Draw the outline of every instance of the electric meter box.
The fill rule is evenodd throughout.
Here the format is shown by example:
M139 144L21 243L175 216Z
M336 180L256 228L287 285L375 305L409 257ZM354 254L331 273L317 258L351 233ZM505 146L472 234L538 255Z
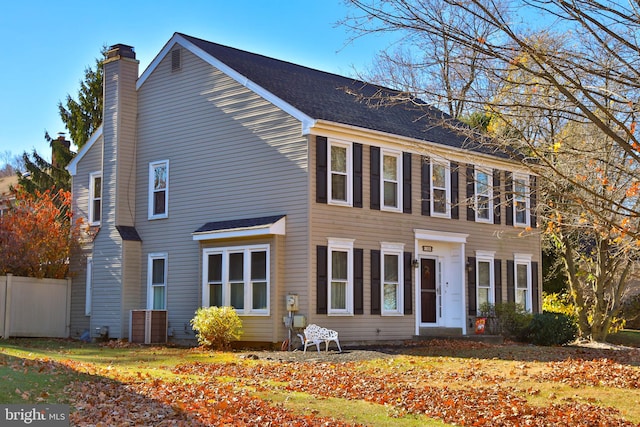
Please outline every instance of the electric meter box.
M299 310L298 305L298 295L294 294L288 294L286 297L285 301L286 305L286 311L292 312L293 311L297 311Z

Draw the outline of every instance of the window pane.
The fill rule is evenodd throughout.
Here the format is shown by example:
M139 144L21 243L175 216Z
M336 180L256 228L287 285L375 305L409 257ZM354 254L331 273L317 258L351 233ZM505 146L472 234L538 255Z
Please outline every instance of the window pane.
M253 280L266 279L266 251L262 251L258 252L251 252L251 279Z
M397 183L393 182L384 182L384 206L390 206L397 207Z
M94 195L94 198L101 198L101 177L98 177L94 178L94 187L93 191Z
M97 222L100 221L101 213L101 200L98 199L93 201L93 209L92 213L93 215L93 219L92 217L93 222Z
M434 196L433 205L434 212L439 213L446 213L446 190L434 190L433 193Z
M346 282L339 282L331 281L331 309L346 309L346 286L347 288Z
M489 302L489 289L487 288L479 288L478 291L478 297L477 306L480 310L481 309L483 308L483 304L488 304Z
M481 194L485 195L488 194L489 188L488 176L486 173L478 171L476 174L476 190L477 194Z
M527 287L527 283L528 269L526 264L517 264L517 287L526 289Z
M393 181L397 180L397 157L392 156L388 156L384 155L383 158L383 178L389 180L393 180Z
M526 185L525 180L519 179L515 179L514 182L514 188L515 196L517 199L521 199L525 197L526 197Z
M526 224L526 203L524 202L517 202L515 203L516 215L516 223L521 224Z
M398 298L397 291L397 286L394 282L393 284L389 283L384 283L384 310L394 311L398 309L397 302Z
M398 282L398 255L388 255L384 254L384 282Z
M347 151L346 147L334 146L333 144L331 147L331 171L346 173L347 171Z
M332 251L332 280L340 280L347 281L347 252L336 251Z
M213 254L208 256L208 282L222 282L222 254Z
M162 165L160 166L156 166L154 169L154 190L158 190L165 189L166 187L166 165Z
M489 219L489 198L485 196L478 196L477 199L477 217L483 219Z
M244 253L230 253L229 256L229 281L242 281L244 277L243 273L244 263L243 258L244 260Z
M347 194L346 185L346 181L347 179L346 175L332 174L331 181L332 179L331 197L335 200L347 200L346 192Z
M161 258L152 260L152 284L164 284L165 282L164 274L165 266L165 260Z
M252 285L252 294L253 300L252 305L252 309L259 310L267 310L267 286L266 282L254 282Z
M446 186L446 170L445 166L437 164L432 164L432 179L434 187L445 188Z
M154 286L153 289L153 309L165 309L165 287L163 286Z
M209 298L209 306L215 306L220 307L224 305L223 302L222 284L213 284L209 286L210 297Z
M230 305L238 310L244 310L244 283L231 283L230 286L231 295L230 298Z
M164 191L155 191L154 194L154 199L153 214L155 215L160 214L164 214L165 212L165 208L166 192Z
M528 310L527 303L526 304L527 299L527 297L526 299L527 294L526 290L520 290L520 289L516 291L516 303L522 305L522 307L526 310Z
M490 287L490 266L489 262L478 262L478 286Z

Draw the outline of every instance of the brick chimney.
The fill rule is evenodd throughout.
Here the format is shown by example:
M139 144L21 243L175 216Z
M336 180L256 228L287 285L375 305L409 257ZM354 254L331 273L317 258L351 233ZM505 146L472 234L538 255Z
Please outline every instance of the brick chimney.
M64 154L68 155L70 151L70 141L66 140L64 133L60 132L58 138L51 141L52 154L51 159L51 164L54 169L63 168L66 166L64 158L62 158Z

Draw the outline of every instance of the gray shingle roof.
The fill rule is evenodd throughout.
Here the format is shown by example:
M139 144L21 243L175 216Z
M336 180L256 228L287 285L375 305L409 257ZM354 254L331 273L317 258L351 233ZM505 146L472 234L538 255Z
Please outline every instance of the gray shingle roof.
M269 225L273 224L284 217L286 215L278 215L274 216L270 216L253 218L226 220L206 223L193 232L195 233L201 233L225 230L236 230Z
M464 137L438 124L441 118L451 118L444 113L416 100L419 105L411 103L399 105L391 105L375 108L363 100L381 90L388 93L398 93L389 89L373 85L351 78L325 72L206 41L186 35L180 35L201 49L313 119L330 121L432 142L457 148L468 147Z

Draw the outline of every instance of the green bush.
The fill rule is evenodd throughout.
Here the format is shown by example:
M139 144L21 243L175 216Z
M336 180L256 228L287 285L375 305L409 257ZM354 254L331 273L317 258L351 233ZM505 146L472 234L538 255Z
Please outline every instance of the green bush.
M529 325L533 316L532 314L526 311L522 305L509 302L507 303L499 303L494 306L495 315L496 317L500 334L509 339L522 342L527 342L529 331Z
M572 341L576 338L578 331L576 323L573 317L562 313L545 312L535 314L529 325L529 339L533 344L545 346L562 345Z
M242 334L242 322L233 307L224 306L226 307L217 307L199 308L196 312L194 317L190 322L193 328L197 333L198 343L203 346L215 349L223 349L228 348L230 343L239 339Z

